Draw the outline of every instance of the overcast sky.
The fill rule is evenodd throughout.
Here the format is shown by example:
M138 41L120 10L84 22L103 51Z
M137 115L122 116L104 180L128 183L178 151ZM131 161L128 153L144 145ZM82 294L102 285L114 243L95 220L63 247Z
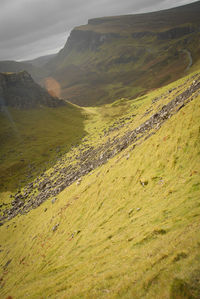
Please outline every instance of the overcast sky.
M146 12L168 8L190 3L196 0L0 0L0 60L16 60L31 59L40 56L57 52L63 47L71 30L76 26L86 24L88 19L96 17L137 13Z

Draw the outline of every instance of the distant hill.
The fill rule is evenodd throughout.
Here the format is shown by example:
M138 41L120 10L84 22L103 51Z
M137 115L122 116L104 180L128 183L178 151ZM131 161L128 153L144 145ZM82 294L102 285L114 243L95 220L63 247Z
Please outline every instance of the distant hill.
M0 72L17 72L26 71L30 73L33 78L36 82L40 83L41 80L49 74L40 66L35 66L32 64L28 62L22 62L12 61L8 60L10 61L0 61Z
M34 81L28 72L25 71L17 73L0 73L0 107L5 106L9 106L21 109L33 108L41 105L51 107L55 107L66 104L62 101L52 96L44 89L36 83Z
M185 75L188 69L196 64L200 57L200 46L199 42L200 34L200 1L194 3L176 8L155 12L142 14L99 18L89 20L87 25L74 28L71 33L64 48L52 59L45 66L53 78L58 81L61 86L62 96L68 99L72 102L83 106L94 105L110 102L122 97L134 98L138 95L142 95L147 91L161 86Z
M36 67L42 67L46 64L53 58L58 54L49 54L51 55L47 55L36 58L32 60L23 61L23 63L29 63Z

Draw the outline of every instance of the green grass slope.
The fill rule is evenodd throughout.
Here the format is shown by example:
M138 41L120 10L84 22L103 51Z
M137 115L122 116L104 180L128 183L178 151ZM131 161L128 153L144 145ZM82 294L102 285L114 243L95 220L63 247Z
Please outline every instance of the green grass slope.
M15 298L147 298L169 299L176 298L199 298L200 290L199 276L200 272L200 236L199 232L200 206L199 200L200 192L199 176L200 170L200 95L197 95L193 100L168 120L164 124L156 133L133 148L129 147L83 178L81 184L73 184L58 195L58 199L53 205L49 199L43 205L24 216L18 216L0 228L1 250L0 254L1 274L1 297L11 296ZM162 105L168 102L170 98L191 84L192 79L182 80L164 88L150 93L144 98L138 98L135 103L124 100L99 108L88 108L86 112L91 113L91 118L86 120L85 129L92 133L89 142L98 144L101 140L110 136L99 137L95 130L99 132L112 123L111 113L116 118L134 112L134 121L127 125L134 129L146 119L152 105L152 100L165 94L154 106L155 111ZM168 94L168 90L178 86L180 88ZM123 134L123 126L117 134Z
M51 60L47 65L52 77L56 79L61 86L62 97L69 99L72 102L82 106L92 106L104 104L115 100L120 97L125 97L131 99L143 94L148 91L165 85L186 75L190 67L196 65L200 59L199 52L199 29L200 23L199 19L200 5L200 1L191 4L173 9L151 13L144 14L102 18L89 20L88 25L76 27L72 32L65 46L56 57Z
M42 107L28 110L18 110L10 107L6 112L0 112L0 141L1 145L0 150L0 179L1 183L0 188L1 195L0 196L3 201L10 194L41 173L46 169L48 165L57 159L63 152L67 152L72 145L78 144L85 134L83 123L87 116L81 109L71 104L66 103L66 106L55 108Z

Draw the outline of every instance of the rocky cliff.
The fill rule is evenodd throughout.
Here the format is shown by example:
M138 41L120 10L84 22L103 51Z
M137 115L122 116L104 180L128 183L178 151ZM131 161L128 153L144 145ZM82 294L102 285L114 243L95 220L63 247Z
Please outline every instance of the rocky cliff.
M66 97L70 101L81 106L92 106L110 102L122 97L131 98L141 95L150 90L167 84L183 76L188 67L188 56L186 53L190 53L193 60L193 66L200 58L200 46L199 42L200 34L200 21L199 17L200 7L200 1L180 7L156 12L132 15L100 18L89 20L87 25L77 27L73 29L63 49L48 64L47 68L50 72L50 76L56 79L60 83L62 97Z
M0 107L7 106L11 106L16 108L21 109L33 108L37 106L41 106L56 107L60 105L64 105L64 101L60 100L57 98L53 97L45 90L36 83L34 81L29 73L24 71L17 73L0 73Z
M104 44L114 41L116 42L116 39L122 38L127 39L128 33L125 37L123 32L122 34L113 32L107 33L103 33L90 30L80 30L79 28L75 28L71 33L64 47L59 54L59 55L64 57L72 51L83 52L90 50L91 51L96 51ZM129 34L132 38L137 39L152 37L154 37L159 40L176 39L186 36L191 34L200 32L200 27L191 25L187 25L185 26L175 27L168 30L156 31L133 31L133 33ZM90 25L90 19L89 22Z
M90 30L79 30L78 28L73 30L72 31L63 50L64 54L68 53L73 50L80 52L84 52L85 51L90 50L94 51L98 49L98 47L107 42L111 41L116 38L120 38L120 34L114 33L100 33Z
M43 68L43 64L42 63L38 64L38 65L31 61L29 62L23 61L17 62L19 61L0 61L0 72L4 73L5 72L16 73L24 71L24 70L28 72L32 77L34 81L40 84L43 78L47 76L48 76L48 72ZM40 61L40 58L37 59Z

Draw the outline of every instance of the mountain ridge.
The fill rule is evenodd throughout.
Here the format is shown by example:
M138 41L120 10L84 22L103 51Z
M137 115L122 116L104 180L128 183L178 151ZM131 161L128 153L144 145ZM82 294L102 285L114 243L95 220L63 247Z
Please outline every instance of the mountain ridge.
M43 78L47 76L47 71L43 69L45 68L35 66L28 62L24 61L18 62L19 61L5 60L4 61L0 61L0 72L12 72L16 73L19 72L26 71L31 74L31 75L36 82L39 83L40 83Z
M166 13L171 13L171 12L176 14L177 10L180 14L180 12L184 13L184 17L187 19L189 17L190 20L190 16L188 16L191 12L193 14L195 9L199 9L199 0L195 1L195 2L187 4L174 7L166 9L161 9L156 11L152 11L143 13L135 13L124 15L102 17L96 18L92 18L88 20L88 25L93 24L97 25L103 22L110 21L112 21L112 19L116 19L115 20L122 17L125 18L132 18L133 16L137 17L145 17L148 15L153 15L155 16L161 13L168 14ZM185 16L185 9L187 9L187 13ZM176 22L179 22L179 20L175 19ZM198 22L198 19L196 15L196 19Z
M51 60L45 65L51 75L60 84L62 96L72 102L82 106L94 106L113 101L119 97L133 98L150 90L169 83L183 76L187 65L187 56L184 50L189 50L193 59L193 66L200 60L198 39L200 35L200 23L199 18L200 2L198 2L176 8L151 13L114 17L107 17L93 21L89 21L87 25L75 27L72 31L63 49ZM146 74L151 73L151 78Z

